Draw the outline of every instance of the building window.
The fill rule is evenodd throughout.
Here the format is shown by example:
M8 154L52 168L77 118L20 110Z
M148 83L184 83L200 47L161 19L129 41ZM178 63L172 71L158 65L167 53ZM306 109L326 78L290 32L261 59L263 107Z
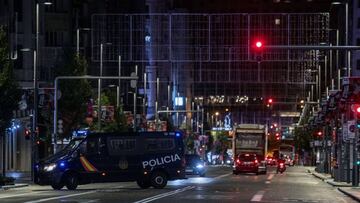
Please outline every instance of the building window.
M64 39L64 32L60 31L58 32L52 31L48 31L47 33L46 31L45 38L45 46L49 46L50 47L55 46L59 46L63 43Z

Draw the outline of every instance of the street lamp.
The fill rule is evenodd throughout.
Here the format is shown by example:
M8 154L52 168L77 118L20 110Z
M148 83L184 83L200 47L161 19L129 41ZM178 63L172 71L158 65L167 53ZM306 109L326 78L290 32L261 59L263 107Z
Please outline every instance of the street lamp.
M38 64L37 62L39 58L39 8L40 4L37 0L36 2L36 29L35 48L34 55L33 80L34 96L33 100L34 105L33 122L32 128L33 134L34 137L37 130L38 114ZM31 176L33 181L34 179L34 173L33 166L37 159L37 149L35 144L34 143L34 139L32 139L32 149L31 170ZM41 3L48 6L53 4L52 3L48 1Z
M348 43L348 25L348 12L349 14L348 3L346 2L333 2L332 1L331 6L342 5L346 6L345 7L345 44L347 47ZM349 78L351 74L350 63L350 52L349 50L345 51L347 52L346 54L347 56L345 60L347 62L345 63L347 68L347 75Z
M80 31L89 31L92 29L88 28L77 28L76 35L76 52L79 56L79 51L80 41L79 43L80 39L79 39L80 37Z
M216 122L218 122L218 118L219 112L215 112L215 121L216 127L218 127L218 123Z
M101 117L102 113L101 104L101 83L102 81L100 77L98 80L98 131L102 130L101 129ZM100 71L99 76L102 77L103 75L103 50L104 44L102 42L100 45ZM106 43L105 45L112 45L112 43Z

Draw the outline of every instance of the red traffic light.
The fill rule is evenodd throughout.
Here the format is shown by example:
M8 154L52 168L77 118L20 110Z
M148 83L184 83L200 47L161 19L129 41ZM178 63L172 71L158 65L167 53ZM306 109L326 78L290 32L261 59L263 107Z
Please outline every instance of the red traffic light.
M322 132L320 131L318 131L317 134L318 136L322 136Z
M354 112L359 114L360 112L360 104L354 104L352 105L351 106L351 110Z
M356 112L359 113L360 113L360 107L359 105L356 109Z
M272 104L273 103L273 99L271 98L268 99L268 104Z
M256 43L255 44L257 48L262 48L263 43L260 41L256 41Z

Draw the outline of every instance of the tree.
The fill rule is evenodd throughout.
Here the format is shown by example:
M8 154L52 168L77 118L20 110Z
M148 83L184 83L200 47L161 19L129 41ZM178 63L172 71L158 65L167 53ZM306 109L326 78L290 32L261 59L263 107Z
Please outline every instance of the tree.
M14 77L13 72L12 64L10 60L9 53L8 42L4 26L0 26L0 96L0 135L3 139L2 143L6 142L5 141L5 133L6 129L10 126L11 119L13 118L13 110L16 110L18 106L18 102L20 101L21 92L16 81ZM3 174L4 172L4 166L3 168ZM3 144L3 149L5 147Z
M86 79L72 79L70 80L63 80L59 81L59 88L61 92L61 97L59 101L59 116L58 118L63 120L63 129L64 133L59 138L66 138L71 136L71 132L78 129L85 119L87 103L91 96L91 87L89 83ZM86 59L82 56L77 54L73 54L64 59L68 61L59 71L57 75L68 76L80 76L86 74L88 65Z

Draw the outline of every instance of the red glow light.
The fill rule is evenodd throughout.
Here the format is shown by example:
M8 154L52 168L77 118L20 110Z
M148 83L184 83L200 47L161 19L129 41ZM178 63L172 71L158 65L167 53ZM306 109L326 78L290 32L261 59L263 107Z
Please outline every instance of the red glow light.
M262 42L261 41L257 41L256 43L256 47L259 48L263 47L262 46Z
M356 112L359 113L360 113L360 106L356 108Z

